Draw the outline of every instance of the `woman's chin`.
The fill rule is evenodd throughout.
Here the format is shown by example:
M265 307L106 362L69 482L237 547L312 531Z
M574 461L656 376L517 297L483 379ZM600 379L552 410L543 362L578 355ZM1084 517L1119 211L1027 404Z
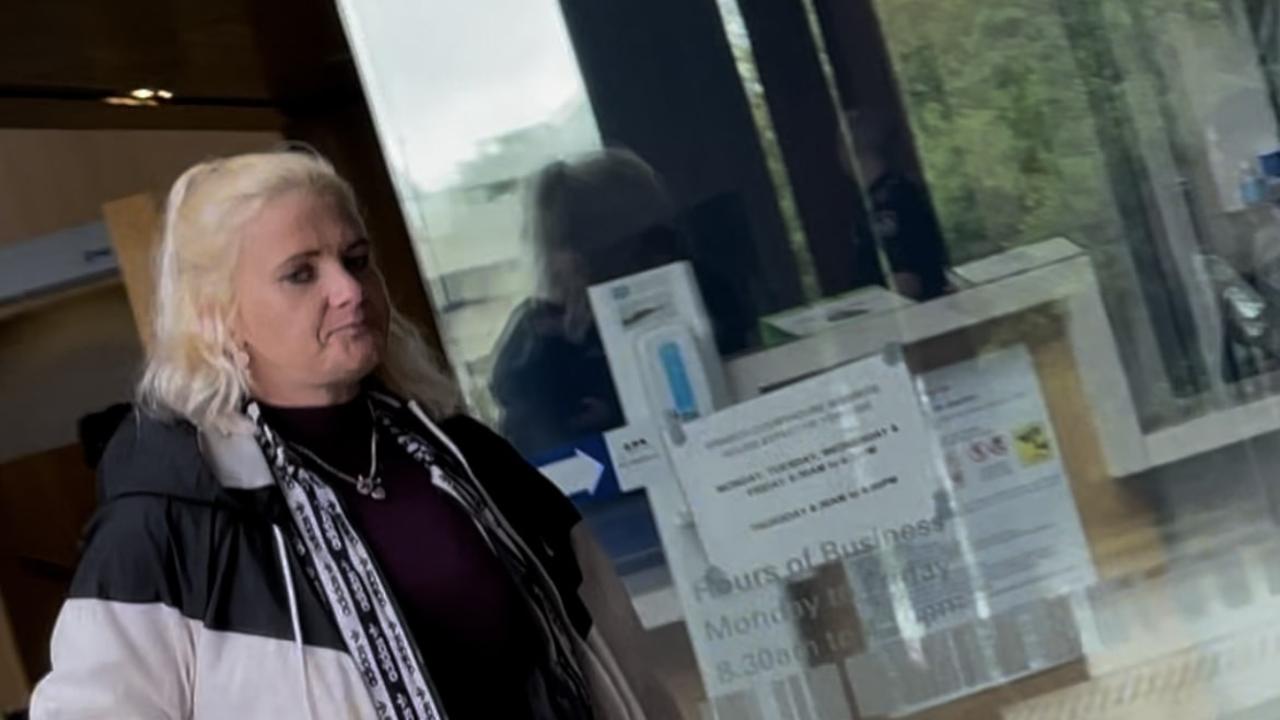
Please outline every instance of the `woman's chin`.
M361 380L373 373L379 367L381 358L377 353L373 353L363 362L354 367L356 376Z
M380 353L375 350L371 350L367 352L355 353L345 358L334 369L334 375L341 377L346 382L359 382L374 372L380 363L381 359Z

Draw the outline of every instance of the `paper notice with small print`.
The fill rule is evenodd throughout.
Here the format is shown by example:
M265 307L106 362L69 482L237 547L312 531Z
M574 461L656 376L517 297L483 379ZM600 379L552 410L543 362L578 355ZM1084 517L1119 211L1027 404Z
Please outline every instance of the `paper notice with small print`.
M940 440L971 556L970 567L989 611L998 612L1034 600L1061 595L1095 581L1094 566L1030 353L1020 345L928 373L923 377L935 430Z
M708 695L721 716L774 718L852 716L897 716L948 702L1080 658L1080 642L1064 593L1093 580L1093 568L1032 357L1021 345L933 371L914 383L903 366L871 357L686 425L685 443L673 449L672 464L681 482L648 485ZM672 525L686 499L695 523ZM850 678L852 694L844 692L840 675Z
M934 494L939 489L938 456L910 375L903 362L888 362L878 354L730 408L685 426L685 440L672 457L711 563L731 573L768 571L786 577L888 542L907 540L934 531Z

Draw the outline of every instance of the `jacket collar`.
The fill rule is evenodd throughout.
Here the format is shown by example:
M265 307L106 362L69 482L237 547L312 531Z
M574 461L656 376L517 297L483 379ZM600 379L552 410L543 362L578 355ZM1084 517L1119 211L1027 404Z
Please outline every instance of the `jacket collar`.
M274 485L274 480L269 467L260 447L253 436L247 432L224 433L213 431L201 431L200 436L201 449L210 468L221 485L226 489L256 490Z

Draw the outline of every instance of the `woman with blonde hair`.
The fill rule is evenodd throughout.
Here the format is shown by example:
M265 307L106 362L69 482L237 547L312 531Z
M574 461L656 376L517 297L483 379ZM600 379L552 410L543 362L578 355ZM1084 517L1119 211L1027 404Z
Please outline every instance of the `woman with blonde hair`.
M135 413L118 430L100 463L101 503L52 642L52 670L33 694L32 717L265 718L634 718L642 715L630 687L641 675L618 665L593 626L592 615L608 616L615 642L638 629L621 586L569 503L511 448L477 422L455 415L457 396L413 327L392 307L351 188L323 158L286 150L202 162L182 175L169 196L158 258L154 328Z

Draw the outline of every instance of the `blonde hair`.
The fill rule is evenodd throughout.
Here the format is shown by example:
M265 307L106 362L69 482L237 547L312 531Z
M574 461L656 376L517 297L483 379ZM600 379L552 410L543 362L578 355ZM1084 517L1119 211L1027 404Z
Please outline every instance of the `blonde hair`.
M657 171L634 152L620 148L609 148L566 161L555 161L533 175L527 188L525 236L532 246L537 296L565 308L565 334L579 341L593 323L587 290L590 285L608 280L588 259L595 253L623 250L618 243L635 242L635 234L654 224L672 220L675 207Z
M154 270L155 279L153 331L143 375L137 390L139 404L160 417L181 417L201 428L228 432L248 430L249 425L241 410L250 393L249 377L237 358L231 328L237 309L231 281L241 246L241 229L270 201L292 191L305 191L327 199L363 234L366 229L353 191L327 160L311 151L282 150L215 159L192 166L179 177L169 193ZM373 374L394 392L423 404L428 411L438 416L457 409L459 401L454 383L443 373L419 331L389 302L390 320L385 355ZM379 272L379 282L385 295L388 290Z

